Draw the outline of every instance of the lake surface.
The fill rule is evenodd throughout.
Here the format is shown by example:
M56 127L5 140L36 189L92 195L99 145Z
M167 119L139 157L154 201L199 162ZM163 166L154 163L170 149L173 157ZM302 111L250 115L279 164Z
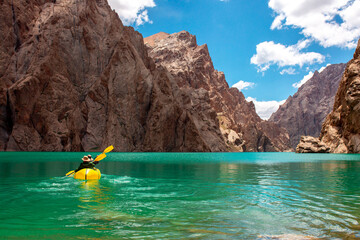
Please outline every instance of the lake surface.
M0 152L0 239L281 239L286 237L303 239L309 236L325 239L360 239L360 155L328 154L262 153L110 153L98 166L102 173L102 178L97 181L85 181L64 177L65 173L78 167L84 153L16 153Z

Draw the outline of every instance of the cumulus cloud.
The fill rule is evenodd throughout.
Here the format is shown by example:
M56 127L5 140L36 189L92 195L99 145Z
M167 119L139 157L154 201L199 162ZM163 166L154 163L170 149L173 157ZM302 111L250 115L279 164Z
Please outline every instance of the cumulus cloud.
M240 80L239 82L235 83L232 87L238 88L239 90L240 91L245 90L250 87L250 88L253 87L254 87L255 83L251 82L247 82Z
M299 88L300 87L313 77L314 74L311 70L308 74L303 77L303 79L298 82L297 82L291 85L295 88Z
M290 67L290 68L283 69L280 73L282 75L286 74L293 75L295 74L295 69Z
M289 26L301 29L301 32L305 37L313 39L317 41L324 47L329 47L334 46L352 48L356 48L356 41L360 36L360 20L359 16L360 8L360 0L300 0L296 1L280 0L269 0L268 6L277 14L271 26L271 29L280 29L285 26Z
M291 85L295 88L299 88L300 87L313 77L314 74L311 70L308 74L303 77L303 79L298 82L297 82ZM322 67L317 71L320 73L328 66L331 64L326 64L328 65Z
M257 113L260 117L261 118L265 120L269 119L272 113L278 110L279 106L285 103L286 100L278 101L257 101L256 98L248 97L246 99L247 101L251 101L254 103L256 110Z
M148 23L152 23L153 22L149 19L148 12L146 9L147 8L156 6L154 0L110 0L108 1L110 5L118 14L122 21L123 21L124 25L130 25L134 24L137 26L141 25L148 22Z
M319 53L313 52L300 52L309 45L310 41L308 40L300 40L296 45L287 46L271 41L266 41L261 43L256 46L256 54L251 57L251 63L257 65L259 71L263 72L268 70L271 65L278 65L279 67L299 65L301 67L305 64L312 64L316 62L321 63L324 61L325 57Z

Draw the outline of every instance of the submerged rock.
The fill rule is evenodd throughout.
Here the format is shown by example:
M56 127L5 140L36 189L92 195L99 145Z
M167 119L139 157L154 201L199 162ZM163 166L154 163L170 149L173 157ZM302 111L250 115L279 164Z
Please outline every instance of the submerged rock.
M283 234L281 235L272 235L260 236L256 239L261 240L314 240L319 239L311 236L307 236L294 234Z

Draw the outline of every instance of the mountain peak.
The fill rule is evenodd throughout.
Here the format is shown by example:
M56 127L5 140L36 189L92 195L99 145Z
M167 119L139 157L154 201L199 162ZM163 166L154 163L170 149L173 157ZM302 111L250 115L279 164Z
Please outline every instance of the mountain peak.
M152 47L154 47L156 43L157 42L162 40L168 37L170 34L163 32L159 32L159 33L152 35L148 37L144 38L144 43L151 46Z
M152 46L149 41L157 37L153 36L145 41L148 46L148 53L154 60L157 65L166 68L175 78L179 87L193 92L204 91L209 95L210 104L215 111L219 126L225 142L231 151L282 151L290 149L286 131L273 123L262 121L256 113L253 102L247 102L243 94L237 89L229 87L222 72L217 71L214 67L206 43L198 47L196 37L185 30L180 32L171 34L161 40L153 42Z
M159 44L162 40L169 39L165 41L168 42L166 43L172 45L177 46L182 45L186 47L194 48L198 46L196 40L196 36L191 34L188 32L184 30L181 31L176 33L170 34L162 32L153 35L146 38L144 38L144 43L150 47L153 48L159 46L163 46L163 44Z

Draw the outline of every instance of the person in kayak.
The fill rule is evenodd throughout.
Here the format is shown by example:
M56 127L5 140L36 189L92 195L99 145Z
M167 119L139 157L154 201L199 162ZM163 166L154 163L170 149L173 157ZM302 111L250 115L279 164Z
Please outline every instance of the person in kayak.
M85 156L81 159L84 161L80 164L80 166L74 171L77 172L82 169L87 168L95 168L95 165L99 163L99 161L94 161L91 156L92 155L87 155L89 156Z

